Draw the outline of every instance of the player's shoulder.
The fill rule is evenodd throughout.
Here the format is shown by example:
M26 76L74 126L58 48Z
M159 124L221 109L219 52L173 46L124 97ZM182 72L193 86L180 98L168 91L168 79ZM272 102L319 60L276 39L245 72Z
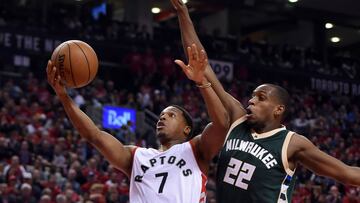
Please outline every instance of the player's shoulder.
M125 145L124 148L129 151L132 152L140 148L142 148L134 145Z
M310 140L306 137L303 135L299 134L295 132L294 132L292 137L291 140L293 142L296 144L301 144L299 145L310 142Z
M310 140L306 137L303 135L296 133L295 132L291 138L289 145L289 149L291 149L291 151L296 152L294 153L308 149L314 146Z
M200 142L202 134L201 134L194 136L189 142L190 145L195 155L195 156L199 156L201 155Z
M230 123L230 128L233 128L241 124L246 124L247 117L246 114L243 114L243 115L236 117L235 120Z
M138 147L136 146L132 148L132 151L149 153L158 153L162 151L159 149L157 149L149 147L150 148L144 147Z
M150 156L152 155L161 153L161 150L153 148L139 147L140 146L127 145L126 147L131 153L132 157L137 156Z

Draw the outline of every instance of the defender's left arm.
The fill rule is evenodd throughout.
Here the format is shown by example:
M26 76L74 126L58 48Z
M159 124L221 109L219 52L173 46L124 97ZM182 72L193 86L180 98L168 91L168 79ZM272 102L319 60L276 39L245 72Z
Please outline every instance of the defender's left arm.
M290 148L295 148L296 150L293 155L294 161L303 165L315 173L319 175L329 177L334 179L344 184L351 185L360 186L360 168L351 166L345 164L339 160L327 154L320 150L312 143L308 139L300 135L296 134L292 138L290 142Z
M207 111L209 115L211 122L205 128L202 132L200 136L194 139L199 139L198 142L199 150L200 154L205 161L211 161L219 152L223 145L229 126L229 117L225 108L222 104L220 100L215 92L212 87L206 88L198 87L204 100L206 105Z
M194 81L199 89L204 100L209 115L212 122L204 129L201 135L194 138L192 142L195 144L198 156L207 163L216 155L217 155L223 145L226 134L229 127L229 117L227 112L211 85L212 85L206 78L204 74L207 63L207 58L206 54L204 50L201 50L198 54L197 48L195 44L191 45L193 46L187 48L189 59L189 64L185 65L182 61L178 60L174 61L182 68L183 71L189 79Z

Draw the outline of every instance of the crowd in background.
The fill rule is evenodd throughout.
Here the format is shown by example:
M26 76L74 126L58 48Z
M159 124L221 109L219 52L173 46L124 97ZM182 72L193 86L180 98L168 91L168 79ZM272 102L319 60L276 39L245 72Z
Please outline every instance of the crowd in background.
M36 77L31 72L22 78L14 78L1 76L0 105L0 202L128 202L129 181L125 176L106 162L103 157L76 132L67 118L59 101L47 84L45 77ZM292 96L290 114L285 124L288 128L306 136L322 150L348 164L356 166L360 165L360 113L357 99L339 95L335 96L294 87L287 87ZM70 90L70 94L76 103L84 110L90 106L101 106L105 104L111 104L135 108L140 111L147 109L157 114L165 107L170 104L179 104L183 106L190 112L197 124L197 133L209 122L203 102L199 93L195 86L190 82L173 66L175 73L168 75L156 74L159 65L155 59L154 70L138 76L140 81L134 85L131 91L115 85L113 81L97 79L90 85L82 89ZM359 188L344 186L330 179L319 177L300 167L297 171L298 179L292 202L360 202L360 192ZM110 132L118 139L126 144L133 144L145 147L149 146L144 136L125 127ZM238 85L231 83L224 83L227 89L244 103L249 99L249 93L258 83L244 81ZM216 159L209 173L208 190L208 202L215 202L214 195L217 187L214 182ZM144 67L145 60L139 60L139 67ZM132 71L128 74L138 74ZM149 136L155 137L153 133Z
M138 51L145 52L147 47L140 43L152 44L154 48L162 53L172 47L181 47L180 34L176 18L167 21L154 23L154 27L151 28L147 25L141 25L130 22L114 20L109 11L106 15L101 13L96 20L91 14L91 10L96 4L83 5L79 11L66 4L56 3L49 4L39 8L35 2L25 1L14 1L6 4L0 2L0 27L12 28L16 30L19 26L23 32L36 33L40 32L46 36L69 36L74 37L88 41L109 43L125 47L121 52L125 53ZM245 63L243 62L255 63L265 68L280 68L284 70L318 74L355 80L360 79L359 66L359 59L353 56L351 52L344 50L335 49L328 52L321 52L313 47L303 47L287 44L269 44L266 39L253 41L243 35L233 36L221 33L219 29L207 30L205 26L199 25L195 23L200 38L208 52L210 58L231 61L238 63ZM171 49L171 52L178 57L182 51L181 49ZM137 49L133 47L134 44L139 45ZM51 15L46 13L51 10ZM111 3L108 6L111 11Z
M40 67L32 67L21 76L0 75L0 203L24 202L59 203L92 202L97 203L128 202L129 181L125 175L113 167L90 145L81 137L68 120L60 102L46 82L44 69ZM77 105L85 111L90 107L100 107L106 104L110 104L135 108L139 111L149 110L157 116L168 104L179 104L191 113L196 124L196 132L200 132L209 121L202 99L195 85L186 79L179 68L174 65L174 58L183 59L179 31L176 25L163 25L155 29L152 35L147 31L147 27L129 23L121 23L102 19L97 23L84 21L70 17L61 22L66 28L62 34L77 33L81 39L88 40L136 43L128 46L126 54L120 55L125 74L111 75L100 72L96 80L86 87L69 91ZM324 62L324 58L313 49L286 45L271 45L263 41L259 42L207 34L200 29L200 37L205 46L210 57L235 62L234 80L222 83L228 91L246 105L253 88L262 83L261 79L249 80L249 70L255 65L266 69L298 71L352 79L358 78L358 61L345 52L335 54ZM350 165L360 166L360 106L359 98L310 90L304 87L296 87L288 85L285 80L278 83L288 89L292 97L289 116L285 123L287 128L305 136L322 150ZM332 180L317 176L310 171L299 166L296 173L298 178L293 197L293 203L314 202L325 202L360 203L360 188L345 186ZM129 126L124 126L120 129L108 131L125 144L132 144L145 147L158 147L153 130L145 133L129 130ZM207 201L214 203L216 187L215 180L216 158L210 169L207 187ZM7 10L0 10L0 26L14 26L23 21L25 16L16 18ZM29 26L24 29L44 26L44 22L35 20L26 16ZM46 31L51 34L57 27L48 27ZM145 47L134 45L146 41Z

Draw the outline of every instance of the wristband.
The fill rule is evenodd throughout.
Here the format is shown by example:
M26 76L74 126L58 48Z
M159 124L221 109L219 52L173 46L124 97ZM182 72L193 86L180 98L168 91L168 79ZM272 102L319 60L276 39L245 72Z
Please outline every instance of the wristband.
M197 87L202 88L206 88L211 87L212 84L209 82L208 83L202 84L196 84Z

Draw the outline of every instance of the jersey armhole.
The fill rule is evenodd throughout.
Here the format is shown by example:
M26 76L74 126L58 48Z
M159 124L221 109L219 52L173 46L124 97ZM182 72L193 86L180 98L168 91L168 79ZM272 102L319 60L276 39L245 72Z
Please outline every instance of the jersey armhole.
M202 174L203 176L204 174L204 178L205 176L207 180L207 177L204 171L202 171L201 167L200 167L198 158L195 153L195 143L192 141L195 139L191 139L189 142L191 147L191 149L193 153L193 155L195 159L196 163Z
M224 140L223 146L224 146L228 138L228 137L233 129L238 125L244 122L245 120L246 122L246 115L243 116L234 121L231 125Z
M138 146L135 146L135 147L131 149L131 166L130 170L129 179L131 177L132 169L134 161L134 157L137 149L138 149Z
M293 176L295 172L296 169L292 170L291 170L289 166L287 153L289 144L291 139L291 138L295 133L291 131L290 130L287 134L282 147L282 154L281 154L283 166L285 171L288 175Z

